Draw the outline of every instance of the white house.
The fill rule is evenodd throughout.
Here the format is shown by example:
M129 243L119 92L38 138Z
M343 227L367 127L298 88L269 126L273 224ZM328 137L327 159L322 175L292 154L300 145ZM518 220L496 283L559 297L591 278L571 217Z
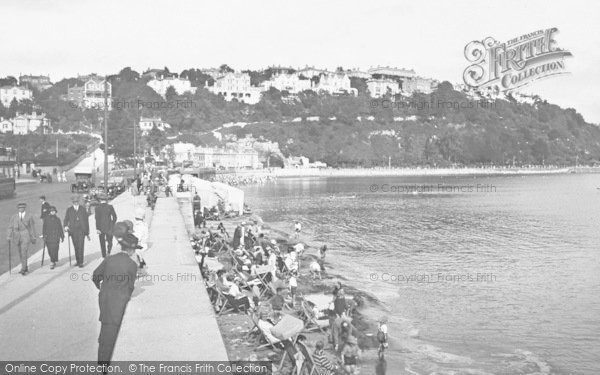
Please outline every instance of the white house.
M20 86L24 86L28 84L40 91L43 91L51 87L52 87L49 76L45 76L41 75L40 76L30 75L21 75L19 78Z
M309 79L320 76L322 74L330 73L326 70L322 69L318 69L314 67L310 67L306 66L305 68L301 69L296 72L296 75L305 77Z
M166 122L163 122L161 118L153 117L141 117L139 122L139 126L142 131L144 135L151 131L155 127L160 131L164 131L172 127Z
M414 78L416 75L415 71L411 69L397 68L393 67L389 67L378 67L369 69L368 73L374 78L383 78L398 79L402 80L412 78Z
M262 83L266 90L272 87L280 91L286 91L290 93L295 94L306 90L310 90L312 86L310 79L301 79L298 75L294 74L282 74L276 74L269 80Z
M389 92L391 95L395 95L401 92L399 82L389 79L368 79L367 82L367 86L370 96L375 98L379 98L383 96Z
M12 120L12 130L14 134L27 134L35 132L40 128L43 133L47 133L50 127L50 120L43 114L38 115L35 111L33 114L19 114L14 118Z
M0 88L0 102L4 105L7 109L14 98L18 101L25 100L27 99L30 100L33 98L33 94L31 90L24 87L14 86L4 86Z
M169 77L162 79L155 79L148 81L147 85L164 98L166 97L166 92L169 87L173 87L177 94L181 95L187 92L194 93L196 92L196 88L191 86L191 82L189 80L180 78Z
M8 120L9 119L0 118L0 132L3 133L12 133L13 131L13 125L12 121Z
M264 88L260 87L251 86L251 80L249 74L245 73L228 73L216 79L213 86L208 86L207 89L213 93L222 96L226 101L236 100L248 104L255 104L259 102Z
M324 73L319 76L319 82L314 89L318 92L327 92L332 95L343 94L351 94L356 96L358 93L357 89L351 87L351 83L350 79L347 74L343 73Z
M110 82L106 82L104 78L92 75L85 81L84 86L68 87L67 100L77 104L80 108L103 109L105 101L104 97L105 93L105 81L106 83L106 92L108 109L111 109L112 101L112 86Z

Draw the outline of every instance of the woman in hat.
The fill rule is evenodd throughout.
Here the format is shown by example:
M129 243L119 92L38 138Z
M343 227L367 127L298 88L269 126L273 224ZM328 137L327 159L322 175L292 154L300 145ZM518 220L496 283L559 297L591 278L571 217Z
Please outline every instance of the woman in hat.
M352 375L358 374L358 369L357 364L360 357L360 350L358 346L356 337L352 336L349 336L343 347L341 354L341 359L343 367L345 374Z
M58 260L59 243L64 241L64 230L60 219L57 215L57 210L55 206L50 206L48 215L44 217L43 221L42 236L48 251L51 263L50 269L54 269Z

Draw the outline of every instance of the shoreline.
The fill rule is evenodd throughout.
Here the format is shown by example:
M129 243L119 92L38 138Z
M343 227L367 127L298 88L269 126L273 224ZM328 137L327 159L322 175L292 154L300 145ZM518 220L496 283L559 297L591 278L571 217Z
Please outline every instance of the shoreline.
M353 177L376 176L418 177L435 176L513 176L536 175L547 175L568 174L575 173L579 174L586 173L600 173L600 167L571 167L551 167L543 168L539 167L523 168L478 168L474 167L456 168L379 168L343 168L339 169L331 168L280 168L237 170L229 173L239 176L270 176L276 178L326 177Z

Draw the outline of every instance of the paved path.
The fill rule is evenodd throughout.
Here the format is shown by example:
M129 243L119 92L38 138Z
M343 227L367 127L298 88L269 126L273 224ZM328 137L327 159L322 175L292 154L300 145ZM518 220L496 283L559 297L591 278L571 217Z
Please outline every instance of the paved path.
M148 275L137 280L133 298L129 303L112 360L149 360L172 361L182 360L195 361L227 361L227 354L205 286L192 250L184 221L175 198L162 198L157 202L150 232L150 240L151 246L144 255L148 268Z
M99 333L98 310L98 292L91 280L91 274L101 260L98 237L95 233L95 222L92 214L90 218L91 241L85 243L85 268L69 267L67 241L60 245L58 266L50 271L47 253L44 267L40 269L41 252L32 255L29 260L31 272L25 277L17 273L19 266L14 267L12 276L6 273L0 276L0 331L2 335L0 342L0 360L95 360L97 356L97 338ZM132 219L135 209L135 200L129 193L124 193L112 202L120 220ZM119 246L115 243L112 251L119 251ZM74 260L74 252L71 248L72 255Z

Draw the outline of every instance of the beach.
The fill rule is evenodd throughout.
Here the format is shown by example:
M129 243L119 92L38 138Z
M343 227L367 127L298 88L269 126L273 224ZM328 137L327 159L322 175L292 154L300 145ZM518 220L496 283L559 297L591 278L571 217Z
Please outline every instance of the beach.
M382 366L392 366L399 369L402 363L392 359L387 362L377 360L377 342L375 336L377 329L377 321L361 313L362 309L381 304L373 295L363 290L351 286L345 283L347 279L344 275L336 273L329 262L324 262L326 271L322 273L322 279L313 279L309 272L309 265L318 258L318 249L322 244L308 233L301 233L298 239L293 238L292 223L266 223L256 214L222 220L229 233L233 233L234 226L242 222L251 223L260 223L262 232L270 238L276 240L282 249L300 243L304 244L305 250L300 260L298 283L298 294L319 302L322 309L333 299L332 291L336 282L341 282L347 293L358 304L358 308L351 318L355 335L363 352L360 364L364 374L371 374L371 369L380 368L376 374L386 374L380 370ZM253 328L253 324L246 314L232 313L217 314L217 320L230 360L261 361L271 361L275 364L279 364L284 352L267 348L257 349L259 343L249 338L249 334ZM188 206L189 200L180 200L180 211L184 217L189 236L200 235L201 230L194 227ZM208 258L209 268L218 268L231 269L234 265L228 253L219 253L213 258ZM308 340L309 349L312 353L316 341L323 341L329 348L328 339L329 333L302 331ZM287 374L292 369L288 359L279 370L278 374ZM216 232L216 222L209 222L207 228ZM332 351L328 350L331 359L335 356ZM395 374L406 373L399 370Z

